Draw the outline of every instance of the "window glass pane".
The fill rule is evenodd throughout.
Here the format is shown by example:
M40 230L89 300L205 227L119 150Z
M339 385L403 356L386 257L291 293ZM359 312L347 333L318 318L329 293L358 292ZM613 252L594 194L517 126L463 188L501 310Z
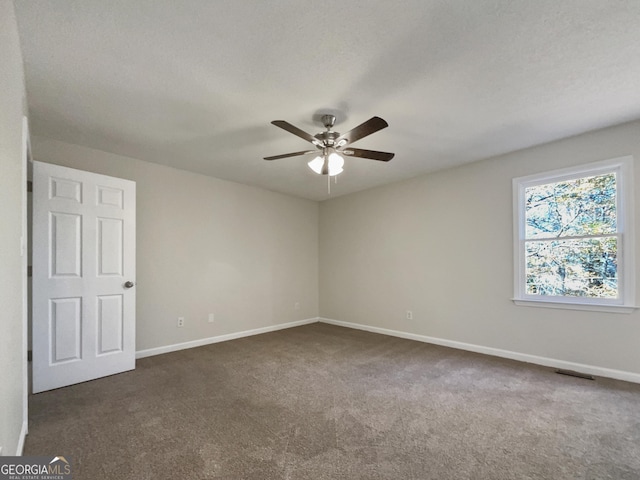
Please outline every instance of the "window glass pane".
M614 172L606 174L529 187L525 188L525 202L526 238L559 237L607 234L616 233L617 229L616 194L616 177Z
M532 241L525 242L526 264L526 295L583 297L598 298L618 298L617 261L617 237L600 237L587 239Z

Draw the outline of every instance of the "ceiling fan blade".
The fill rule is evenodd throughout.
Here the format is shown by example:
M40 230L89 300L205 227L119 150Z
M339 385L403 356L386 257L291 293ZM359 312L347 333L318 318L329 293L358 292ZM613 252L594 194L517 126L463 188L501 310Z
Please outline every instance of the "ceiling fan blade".
M264 160L274 160L291 157L304 155L319 152L316 150L309 150L305 151L302 151L285 154L277 155L274 156L264 157Z
M314 136L283 120L275 120L271 122L271 123L317 146L322 147L322 142L316 138Z
M386 152L367 150L363 149L348 148L338 152L348 156L377 160L386 162L392 159L395 154Z
M372 118L358 126L336 138L335 143L338 146L343 146L347 145L387 127L388 127L388 123L380 117L372 117Z

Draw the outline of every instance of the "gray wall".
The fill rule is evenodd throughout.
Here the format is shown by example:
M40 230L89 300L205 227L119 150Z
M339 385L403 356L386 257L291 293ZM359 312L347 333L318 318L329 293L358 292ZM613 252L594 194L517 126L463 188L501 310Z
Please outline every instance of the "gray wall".
M640 313L615 314L515 306L511 300L513 294L512 178L554 169L631 154L640 159L640 123L636 122L595 132L390 185L323 202L320 211L320 312L322 317L532 355L640 374ZM635 168L635 187L640 189L640 168ZM405 310L413 310L414 320L405 320ZM640 195L636 194L636 212L640 212Z
M314 202L87 148L39 137L32 137L33 159L137 181L137 351L144 350L311 318L318 317L318 204ZM186 317L185 328L176 328L177 316ZM206 320L210 312L216 315L212 325Z
M0 0L0 190L1 194L0 209L0 415L0 446L3 455L16 455L23 421L23 361L25 353L23 347L22 298L23 294L22 281L23 275L21 249L23 195L22 170L22 122L25 91L22 60L12 0Z

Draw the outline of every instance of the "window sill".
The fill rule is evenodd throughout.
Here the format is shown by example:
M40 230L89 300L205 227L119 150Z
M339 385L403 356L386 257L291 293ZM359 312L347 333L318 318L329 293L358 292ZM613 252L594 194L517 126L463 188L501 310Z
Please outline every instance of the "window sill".
M583 304L563 302L518 299L513 298L514 305L547 308L572 310L591 311L614 313L628 314L632 313L640 307L636 306L622 305Z

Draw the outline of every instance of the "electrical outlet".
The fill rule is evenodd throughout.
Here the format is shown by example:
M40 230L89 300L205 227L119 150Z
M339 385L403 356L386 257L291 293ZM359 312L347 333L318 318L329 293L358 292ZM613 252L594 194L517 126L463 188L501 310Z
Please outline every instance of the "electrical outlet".
M409 320L413 320L413 312L411 310L407 310L406 313L406 319Z
M184 327L185 319L184 317L178 317L177 322L177 327Z
M214 323L215 319L215 317L214 313L209 313L208 318L208 323Z

